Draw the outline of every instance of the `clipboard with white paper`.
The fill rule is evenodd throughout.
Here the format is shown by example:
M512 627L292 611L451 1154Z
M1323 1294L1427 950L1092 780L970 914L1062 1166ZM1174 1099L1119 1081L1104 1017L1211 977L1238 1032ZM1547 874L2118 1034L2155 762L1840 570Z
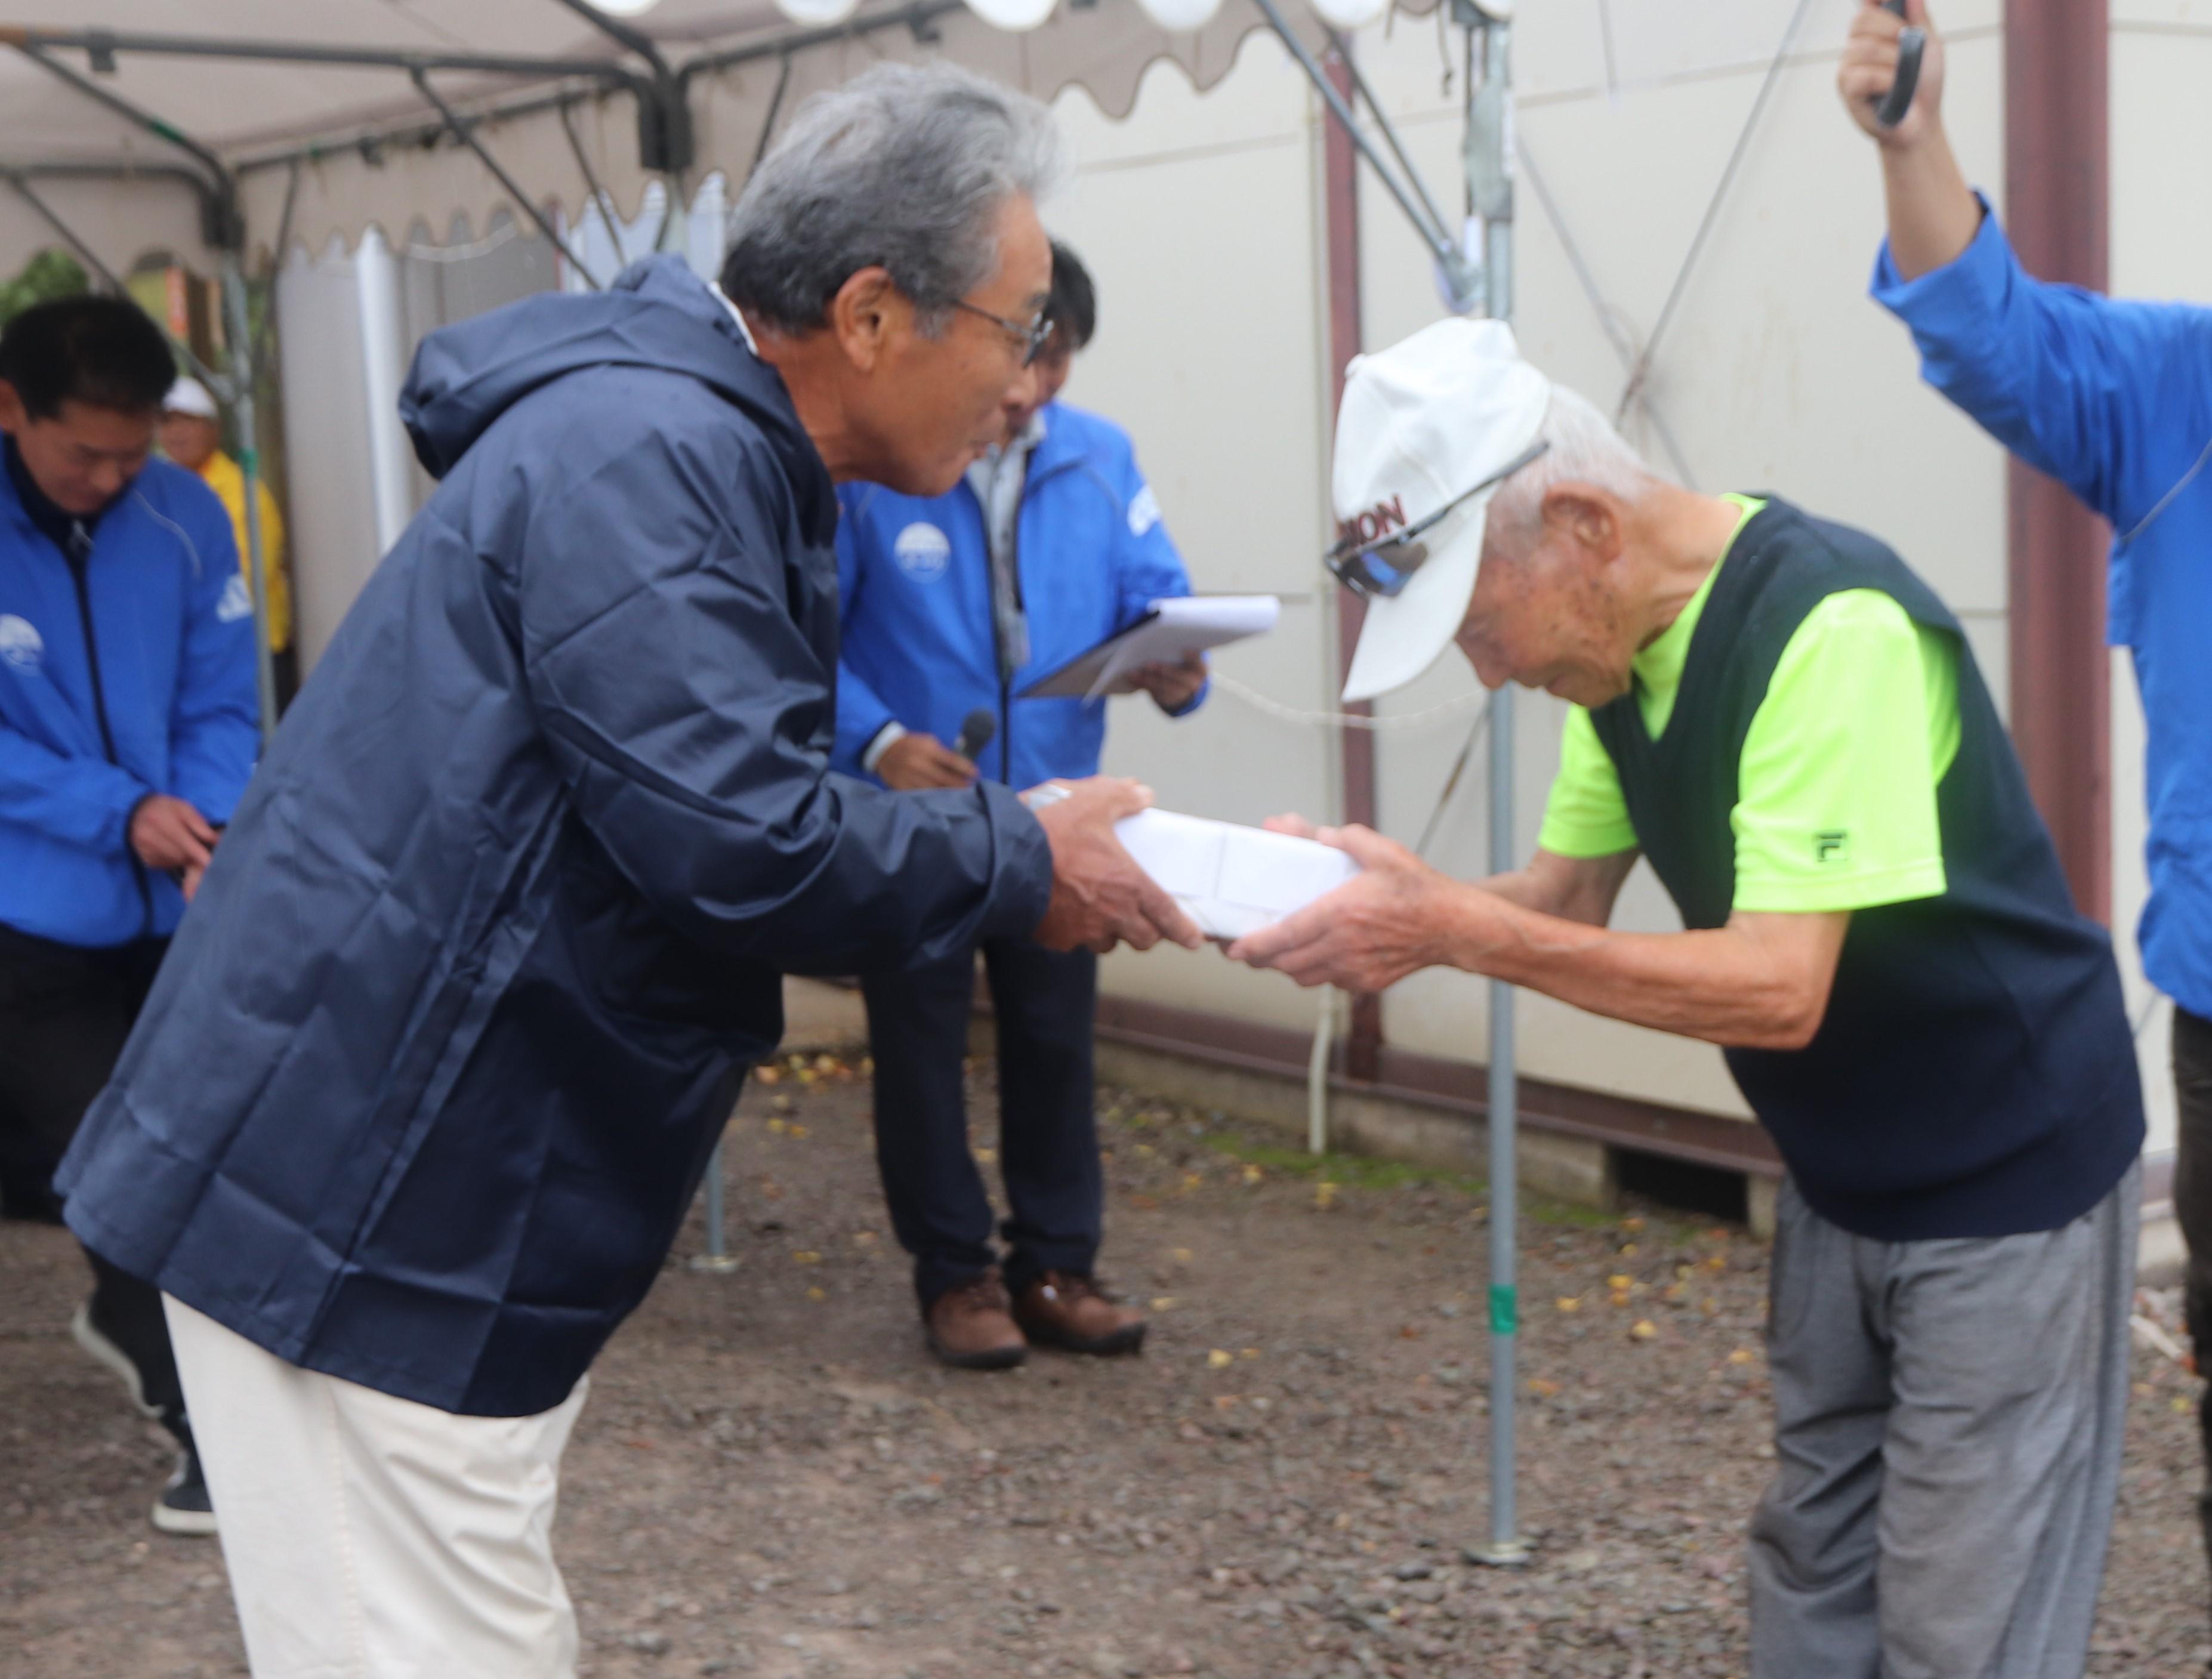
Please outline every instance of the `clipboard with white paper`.
M1139 620L1030 683L1016 697L1075 697L1092 700L1109 690L1121 677L1150 663L1175 664L1190 654L1271 631L1279 617L1280 600L1273 595L1206 595L1155 599Z

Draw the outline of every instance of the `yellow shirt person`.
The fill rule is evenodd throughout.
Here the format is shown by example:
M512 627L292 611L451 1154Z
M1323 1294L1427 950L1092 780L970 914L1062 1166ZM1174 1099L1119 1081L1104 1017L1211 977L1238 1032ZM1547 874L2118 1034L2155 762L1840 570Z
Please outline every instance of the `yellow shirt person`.
M246 512L244 473L239 463L220 447L220 426L216 403L205 386L196 380L180 377L164 400L161 434L163 450L172 460L198 473L221 500L231 516L242 571L250 589L252 582ZM291 611L288 579L284 568L285 537L283 522L265 480L258 484L264 550L269 639L272 652L281 653L289 648L291 636Z

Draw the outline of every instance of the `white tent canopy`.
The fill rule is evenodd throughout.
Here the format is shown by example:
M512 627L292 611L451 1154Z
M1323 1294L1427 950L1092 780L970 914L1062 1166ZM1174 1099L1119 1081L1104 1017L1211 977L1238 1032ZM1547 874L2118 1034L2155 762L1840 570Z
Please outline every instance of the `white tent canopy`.
M879 58L949 58L1043 98L1079 84L1109 115L1125 114L1150 64L1171 59L1202 89L1227 72L1242 37L1268 24L1259 0L665 0L626 18L565 0L85 0L82 22L57 29L1 22L0 127L0 252L24 252L57 242L57 217L97 264L119 272L156 250L206 271L215 267L222 205L234 184L246 250L264 255L281 235L316 250L375 225L397 240L412 228L560 204L574 221L598 188L631 214L655 173L675 173L678 190L714 168L742 180L769 129L805 96ZM1388 9L1390 0L1291 0L1282 14L1308 48ZM529 202L524 205L451 130L422 83L457 111Z

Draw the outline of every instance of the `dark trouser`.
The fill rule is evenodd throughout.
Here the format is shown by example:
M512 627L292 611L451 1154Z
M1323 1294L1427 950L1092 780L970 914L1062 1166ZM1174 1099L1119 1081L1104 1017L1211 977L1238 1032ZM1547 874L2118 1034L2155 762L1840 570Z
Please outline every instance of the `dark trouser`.
M1093 1050L1097 958L1087 952L1054 953L1025 939L988 941L982 947L994 1005L1000 1085L1000 1166L1012 1213L1005 1226L1007 1285L1016 1294L1045 1269L1090 1274L1102 1235L1103 1192L1095 1126ZM925 1309L941 1293L996 1264L990 1204L967 1141L963 1067L974 985L972 958L863 980L874 1071L875 1125L879 1169L895 1232L915 1262L917 1293Z
M2177 1155L2172 1194L2174 1208L2188 1253L2184 1307L2200 1370L2212 1370L2212 1022L2177 1007L2172 1025L2172 1065L2178 1098ZM2200 1401L2199 1420L2208 1464L2212 1466L2212 1389ZM2200 1494L2199 1507L2208 1553L2212 1553L2212 1487Z
M11 1215L52 1219L59 1213L50 1180L85 1112L110 1078L167 949L167 940L143 940L113 948L89 949L38 939L0 924L0 1189ZM157 1290L87 1251L96 1281L90 1310L99 1329L125 1353L137 1369L145 1400L181 1438L185 1408Z

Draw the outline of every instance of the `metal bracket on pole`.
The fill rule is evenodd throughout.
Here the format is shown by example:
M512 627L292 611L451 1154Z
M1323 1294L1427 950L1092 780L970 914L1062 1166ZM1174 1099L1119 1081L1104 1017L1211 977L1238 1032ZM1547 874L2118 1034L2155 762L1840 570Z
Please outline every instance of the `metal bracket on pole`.
M604 289L597 278L578 258L544 210L528 196L474 133L473 129L432 87L427 71L418 66L410 72L411 79L425 99L438 111L448 131L474 154L554 247L580 274L593 291Z
M655 41L643 31L602 10L586 0L557 0L613 40L645 60L651 67L650 82L638 88L638 140L641 163L645 168L680 178L695 162L695 140L684 82L666 62Z
M1387 118L1370 96L1368 105L1394 152L1404 166L1407 181L1401 180L1359 126L1357 116L1289 23L1274 0L1254 0L1271 27L1294 58L1352 144L1376 173L1436 259L1455 301L1468 307L1481 296L1481 279L1448 228L1435 216L1433 204L1407 158Z

